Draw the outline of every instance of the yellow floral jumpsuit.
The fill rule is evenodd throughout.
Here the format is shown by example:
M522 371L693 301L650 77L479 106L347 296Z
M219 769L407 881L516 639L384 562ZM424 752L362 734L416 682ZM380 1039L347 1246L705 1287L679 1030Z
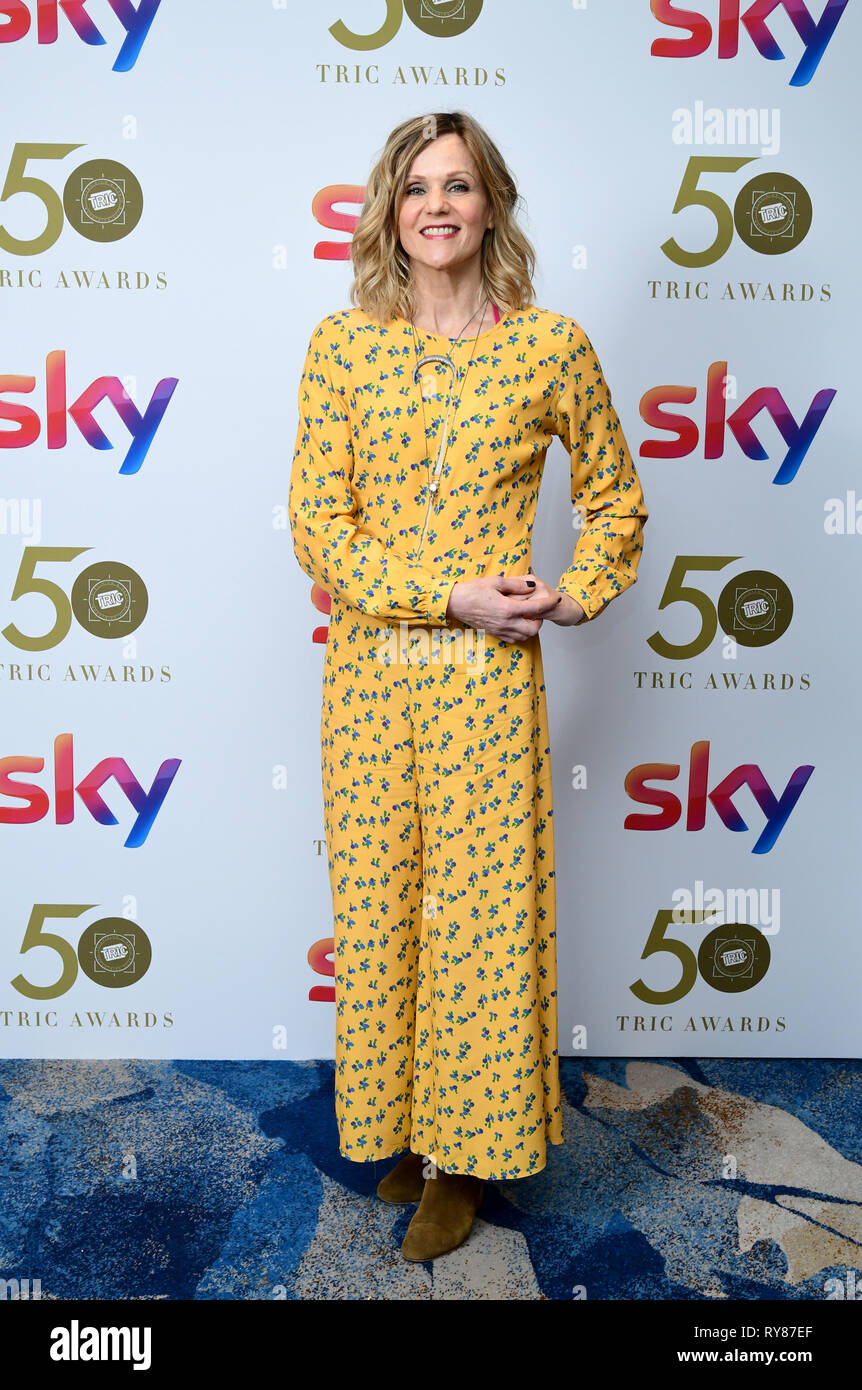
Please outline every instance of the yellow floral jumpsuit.
M312 334L299 387L299 424L290 483L289 516L297 562L333 599L324 658L321 745L325 829L334 918L336 1023L335 1100L341 1154L355 1161L382 1159L407 1149L430 1156L441 1170L496 1179L524 1177L546 1166L546 1144L563 1142L558 1067L554 857L549 736L540 635L513 644L446 619L450 590L461 579L531 572L531 535L547 448L556 434L571 454L571 498L583 518L572 563L557 583L594 618L636 579L646 517L641 485L592 345L575 320L529 305L478 336L454 342L395 317L381 326L358 307L323 318ZM427 365L414 381L418 355L446 353L457 364L448 445L438 492L428 490L449 392L449 369Z

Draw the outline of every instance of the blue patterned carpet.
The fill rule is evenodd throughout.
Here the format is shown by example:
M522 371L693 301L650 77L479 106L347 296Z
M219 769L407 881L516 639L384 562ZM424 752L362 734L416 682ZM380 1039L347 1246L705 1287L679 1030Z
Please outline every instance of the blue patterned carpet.
M374 1197L375 1184L395 1160L358 1165L338 1157L333 1108L332 1062L118 1061L0 1061L3 1203L0 1219L0 1278L40 1280L42 1299L553 1299L825 1299L862 1280L862 1061L563 1059L566 1143L550 1150L548 1168L535 1178L489 1185L471 1237L459 1250L426 1265L404 1262L398 1248L414 1207L389 1207Z

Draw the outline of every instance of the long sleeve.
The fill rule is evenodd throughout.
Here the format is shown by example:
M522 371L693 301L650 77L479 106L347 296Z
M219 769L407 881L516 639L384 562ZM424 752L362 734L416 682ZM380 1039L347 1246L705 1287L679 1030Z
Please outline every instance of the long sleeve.
M361 500L352 484L353 462L350 420L345 404L346 388L336 386L330 351L338 346L328 341L337 332L326 318L315 328L309 344L298 392L299 422L291 474L288 511L295 554L301 568L329 594L340 598L351 607L380 619L417 621L443 626L454 579L448 580L400 556L361 525Z
M584 623L604 611L610 601L635 582L643 545L642 532L648 516L641 485L596 354L585 332L573 320L552 412L551 429L561 438L571 457L571 499L583 519L572 563L562 574L557 587L575 599L585 610Z

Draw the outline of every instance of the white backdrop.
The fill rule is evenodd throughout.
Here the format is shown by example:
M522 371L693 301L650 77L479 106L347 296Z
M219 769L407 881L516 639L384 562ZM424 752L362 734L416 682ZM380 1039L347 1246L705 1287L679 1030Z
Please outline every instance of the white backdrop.
M320 680L326 620L294 558L285 516L300 368L314 324L348 303L350 264L338 251L314 255L319 241L345 247L370 166L392 126L413 113L464 108L486 125L517 177L539 263L535 302L578 318L598 352L641 476L650 513L638 583L584 629L543 628L555 787L561 1051L613 1055L859 1055L856 829L859 822L857 469L858 178L847 149L861 23L857 1L779 5L763 22L718 27L718 0L695 0L699 22L647 0L496 0L355 0L297 3L149 0L130 41L109 0L89 0L89 28L58 10L56 36L24 1L0 6L3 191L0 200L2 527L0 534L0 842L4 884L0 1005L6 1056L328 1057L335 1037L325 958L331 927L319 770ZM558 442L549 455L533 546L534 569L553 583L574 549L567 457ZM792 481L773 481L818 392L834 392ZM687 819L692 746L709 752L692 785L706 796L701 829ZM161 414L137 471L119 471L148 411ZM764 458L751 442L714 422L746 405ZM726 244L692 267L660 249L671 238L696 257L724 227ZM711 458L704 442L709 366L727 362L712 393ZM659 816L656 789L675 795L665 829L626 820ZM687 894L703 921L662 922ZM656 632L693 653L661 656L647 641ZM771 849L757 839L796 797ZM674 456L656 456L646 442L683 439ZM659 608L670 579L692 598ZM732 610L709 636L722 591ZM709 571L701 557L734 557ZM735 171L709 162L747 158Z

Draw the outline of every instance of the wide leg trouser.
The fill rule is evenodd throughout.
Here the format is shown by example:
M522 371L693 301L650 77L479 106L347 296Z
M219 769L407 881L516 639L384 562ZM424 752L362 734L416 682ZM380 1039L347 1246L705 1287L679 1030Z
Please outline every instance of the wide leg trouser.
M555 903L551 773L540 639L511 644L455 626L456 648L435 645L442 631L373 620L334 599L324 663L321 745L325 823L333 912L336 1013L335 1101L341 1154L357 1161L383 1158L406 1149L429 1155L442 1170L493 1178L522 1177L545 1167L547 1143L563 1142L558 1070Z

